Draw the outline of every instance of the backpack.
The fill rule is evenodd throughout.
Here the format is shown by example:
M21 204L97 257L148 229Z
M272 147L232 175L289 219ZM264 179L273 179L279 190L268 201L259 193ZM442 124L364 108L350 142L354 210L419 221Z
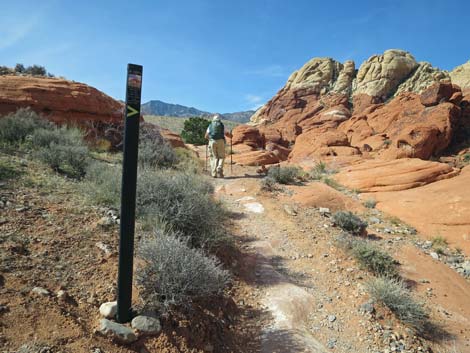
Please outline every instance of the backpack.
M224 126L222 122L220 121L212 121L209 127L209 135L210 139L215 140L225 139L224 138Z

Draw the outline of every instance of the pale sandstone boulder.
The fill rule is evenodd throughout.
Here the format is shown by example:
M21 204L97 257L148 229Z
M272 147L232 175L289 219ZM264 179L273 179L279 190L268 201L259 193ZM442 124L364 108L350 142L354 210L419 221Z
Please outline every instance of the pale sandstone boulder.
M470 61L464 64L459 66L455 68L449 73L452 83L458 85L461 89L465 89L470 88Z
M383 99L389 97L402 81L404 81L410 74L414 70L418 67L418 64L411 54L402 50L391 49L386 51L381 55L374 55L361 65L357 74L356 81L356 86L353 88L354 94L366 94L373 97L379 97Z
M441 82L450 82L450 77L448 72L432 67L431 63L425 62L420 62L416 70L400 85L396 91L395 96L402 92L411 92L420 93L429 87L436 83Z
M440 180L450 178L458 175L460 171L446 164L437 162L427 161L415 158L405 158L401 159L388 161L378 160L369 160L344 168L337 174L333 178L339 183L351 189L358 190L362 192L370 192L391 191L404 190L421 186Z

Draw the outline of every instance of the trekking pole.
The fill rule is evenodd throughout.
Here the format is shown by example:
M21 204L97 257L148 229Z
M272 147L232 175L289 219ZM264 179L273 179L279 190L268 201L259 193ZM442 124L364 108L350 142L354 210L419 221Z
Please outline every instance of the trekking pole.
M205 167L204 171L207 172L208 170L207 162L208 156L208 142L206 143L205 154Z
M233 153L232 144L233 146L232 141L232 135L233 137L232 133L233 129L231 129L230 132L230 163L231 175L233 175L233 158L232 160Z

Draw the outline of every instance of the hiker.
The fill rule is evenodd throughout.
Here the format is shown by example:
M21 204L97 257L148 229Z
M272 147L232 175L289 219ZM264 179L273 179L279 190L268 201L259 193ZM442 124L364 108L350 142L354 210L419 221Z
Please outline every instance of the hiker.
M223 178L224 176L223 169L224 165L225 151L225 135L224 126L220 118L219 113L213 116L212 121L208 127L205 136L205 138L209 140L208 144L210 153L211 175L215 178Z

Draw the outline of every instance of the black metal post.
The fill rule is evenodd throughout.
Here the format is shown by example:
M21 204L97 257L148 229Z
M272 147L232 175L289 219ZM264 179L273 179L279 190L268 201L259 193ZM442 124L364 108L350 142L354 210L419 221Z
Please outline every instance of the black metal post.
M127 75L126 102L124 117L125 121L122 182L121 201L120 230L119 255L119 261L117 291L117 322L128 322L131 318L132 285L133 273L134 240L135 222L136 189L137 181L137 166L139 131L141 96L141 90L143 67L139 65L128 64Z

